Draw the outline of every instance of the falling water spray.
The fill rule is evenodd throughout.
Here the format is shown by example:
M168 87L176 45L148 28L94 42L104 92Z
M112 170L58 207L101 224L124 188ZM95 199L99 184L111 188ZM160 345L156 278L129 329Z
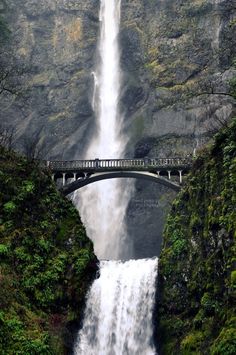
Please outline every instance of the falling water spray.
M101 0L99 17L100 21L99 58L96 69L92 74L94 78L94 91L92 102L97 119L95 132L86 153L85 159L106 158L118 159L124 157L124 151L126 146L127 140L123 132L123 119L122 114L119 109L119 103L121 83L121 76L119 42L120 8L121 4L120 0ZM127 234L125 220L126 211L134 184L129 180L124 181L118 180L107 180L89 186L85 188L80 192L76 193L75 200L79 208L82 219L86 227L88 235L94 241L95 252L100 259L122 259L130 257L132 250L131 241L127 238Z
M87 298L83 328L79 332L74 354L77 355L156 355L153 343L153 331L152 320L155 301L155 289L158 261L157 259L143 259L141 260L131 260L124 263L119 261L105 261L101 262L100 278L94 281Z
M114 259L126 259L132 256L125 225L125 216L133 185L130 181L109 180L90 185L84 189L76 196L83 221L87 228L87 233L94 242L95 252L100 259L109 259L109 261L100 261L100 277L94 281L87 296L83 325L78 335L74 350L74 355L128 355L133 354L154 355L152 320L153 311L155 300L155 283L157 272L157 259L119 261ZM104 158L122 158L127 141L123 133L123 119L119 107L119 100L121 84L120 56L118 42L120 15L120 0L101 0L100 19L99 63L96 69L92 74L94 78L94 92L92 100L93 107L97 117L97 130L87 151L85 159Z

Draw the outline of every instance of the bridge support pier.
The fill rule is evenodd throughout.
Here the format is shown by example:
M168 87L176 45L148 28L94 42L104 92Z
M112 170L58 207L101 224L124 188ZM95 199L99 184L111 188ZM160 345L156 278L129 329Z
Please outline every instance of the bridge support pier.
M171 171L168 171L168 179L171 180Z
M179 174L180 184L182 184L183 177L182 176L182 170L179 170Z
M76 178L76 173L73 173L74 181L78 180Z
M63 175L63 186L67 185L66 184L66 173L61 174Z

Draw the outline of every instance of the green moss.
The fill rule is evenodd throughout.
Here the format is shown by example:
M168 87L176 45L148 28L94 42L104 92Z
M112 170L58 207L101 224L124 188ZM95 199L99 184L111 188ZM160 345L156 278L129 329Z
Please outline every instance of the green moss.
M0 165L0 184L1 188L0 203L0 326L0 354L62 354L74 345L64 342L64 334L68 334L67 325L71 322L79 322L86 291L96 271L96 259L93 253L93 246L87 237L79 216L72 203L61 196L57 191L47 171L40 171L35 163L31 163L1 148Z
M10 201L6 203L3 205L3 208L5 212L10 214L12 212L16 209L16 206L14 202L12 201Z
M233 355L235 354L236 344L236 328L223 328L219 336L215 341L212 346L209 352L213 355Z
M173 204L172 210L168 218L164 234L164 242L159 264L159 290L160 294L158 310L159 324L159 336L163 354L230 354L235 352L235 340L232 329L236 330L232 319L235 319L235 309L234 304L236 275L235 270L235 255L236 247L235 243L236 223L235 205L236 199L236 168L235 164L236 148L236 119L230 126L218 133L212 146L202 152L201 156L195 161L192 171L185 186ZM178 336L173 330L173 325L177 318L181 320L178 330Z
M236 271L235 270L231 272L231 283L235 288L236 286Z
M182 341L180 345L180 348L181 354L185 355L192 354L201 355L200 346L204 337L203 333L198 331L187 335Z
M209 314L214 313L214 312L217 307L217 302L214 298L214 294L210 294L209 292L205 292L202 297L200 303L204 312L204 313ZM209 288L211 288L211 283L210 286Z
M3 244L0 244L0 253L1 257L5 256L9 253L9 249L7 245Z

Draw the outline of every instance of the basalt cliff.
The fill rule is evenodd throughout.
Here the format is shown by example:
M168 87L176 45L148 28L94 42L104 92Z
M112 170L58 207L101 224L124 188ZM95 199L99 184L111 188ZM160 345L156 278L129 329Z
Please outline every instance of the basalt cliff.
M121 0L121 20L120 43L123 80L120 104L124 119L124 129L128 137L126 157L158 157L180 156L191 154L209 140L216 129L235 114L235 101L231 95L230 83L235 73L235 6L233 0L184 0L148 1L134 0ZM99 32L99 0L51 0L47 1L25 0L9 0L3 10L11 31L6 50L9 54L9 61L15 61L22 71L20 96L7 93L1 97L1 121L15 127L17 132L16 144L20 149L23 141L36 134L42 144L46 147L45 156L52 159L74 159L83 158L89 139L96 126L93 109L94 71L96 61L98 60L97 47ZM131 199L127 217L128 229L134 244L134 255L138 257L149 256L159 253L163 224L174 193L158 186L137 181L136 186L137 193ZM140 221L145 224L147 238L144 239Z

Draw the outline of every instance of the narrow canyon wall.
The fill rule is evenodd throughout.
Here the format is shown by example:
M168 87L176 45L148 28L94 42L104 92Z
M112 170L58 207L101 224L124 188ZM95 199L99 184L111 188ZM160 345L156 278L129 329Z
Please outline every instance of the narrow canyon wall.
M234 113L234 99L228 95L230 91L229 82L235 74L233 63L235 56L235 8L233 0L184 0L144 0L122 0L122 18L120 38L123 79L121 106L125 119L125 129L130 138L126 153L128 157L180 156L191 153L207 141L221 122L229 119ZM94 127L94 114L92 109L93 79L91 73L95 67L97 42L99 29L99 1L51 0L46 1L26 0L21 1L9 0L6 12L12 32L12 48L18 62L24 63L26 70L23 95L15 98L8 95L1 98L2 107L0 120L16 126L19 145L24 136L30 137L36 132L40 132L41 139L47 147L48 157L59 159L74 159L82 157L88 140ZM164 219L174 193L153 184L138 181L136 185L137 192L131 200L127 218L129 232L134 242L135 256L147 256L159 250ZM146 236L143 236L143 224L145 224Z

